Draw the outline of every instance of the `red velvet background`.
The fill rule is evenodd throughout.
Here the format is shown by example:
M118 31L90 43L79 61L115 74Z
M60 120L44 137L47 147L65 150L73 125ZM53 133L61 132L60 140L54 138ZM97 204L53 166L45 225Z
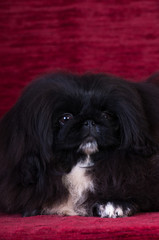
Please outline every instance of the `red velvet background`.
M109 72L136 81L140 81L159 69L159 0L65 0L0 0L0 116L2 116L16 101L23 87L35 77L49 71L53 71L61 69L82 73L87 71L100 72ZM130 218L118 219L106 219L75 217L67 217L45 216L26 218L22 218L19 216L0 216L0 239L87 239L117 239L121 238L128 239L144 239L159 238L159 213L153 213L151 214L142 214Z
M95 72L108 72L132 79L136 80L140 80L148 76L159 69L159 0L64 0L0 0L0 7L0 104L0 115L6 112L15 102L20 93L21 89L30 81L38 75L48 71L54 71L58 69L63 69L78 72L94 71Z

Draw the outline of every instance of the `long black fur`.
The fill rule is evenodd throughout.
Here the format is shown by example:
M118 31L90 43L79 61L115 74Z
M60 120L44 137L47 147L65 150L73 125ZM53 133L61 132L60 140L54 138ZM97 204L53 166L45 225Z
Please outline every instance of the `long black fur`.
M159 211L159 111L159 77L155 76L142 83L135 83L126 81L116 77L103 74L88 74L80 76L71 74L55 73L43 77L33 82L26 88L18 101L15 105L0 121L0 211L11 213L21 213L25 216L30 215L35 215L41 213L42 208L64 200L68 197L68 191L62 181L63 174L69 173L76 164L80 154L77 150L83 138L78 132L81 122L90 119L98 123L99 112L108 111L111 115L110 123L106 125L102 122L99 123L101 130L103 127L103 136L101 131L99 140L99 151L92 155L95 166L93 170L93 177L96 185L95 192L87 196L87 205L90 209L98 203L105 203L109 201L121 201L125 203L133 204L134 211ZM76 125L69 125L61 130L59 124L59 119L62 114L71 112L75 116L75 120L79 116L80 120L76 120ZM87 215L92 215L91 209Z

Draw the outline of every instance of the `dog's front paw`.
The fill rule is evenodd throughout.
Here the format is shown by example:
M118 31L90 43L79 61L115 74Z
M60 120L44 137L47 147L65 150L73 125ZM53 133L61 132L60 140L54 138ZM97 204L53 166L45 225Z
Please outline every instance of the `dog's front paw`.
M98 202L95 206L95 215L104 218L114 218L125 217L130 216L136 213L137 209L137 208L134 204L125 202L117 201L110 201L112 202L108 202L105 204L98 204Z

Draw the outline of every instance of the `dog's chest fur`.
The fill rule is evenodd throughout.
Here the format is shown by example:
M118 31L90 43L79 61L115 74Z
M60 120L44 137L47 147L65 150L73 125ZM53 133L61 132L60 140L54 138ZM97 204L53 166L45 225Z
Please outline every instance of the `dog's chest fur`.
M86 210L83 204L87 198L88 192L93 192L94 190L94 183L91 175L86 168L81 168L78 163L72 170L71 172L63 177L63 182L69 192L69 201L71 201L73 205L74 211L80 215L86 215Z
M80 147L86 155L85 159L80 159L77 164L73 167L70 173L63 175L62 179L63 185L67 188L68 192L68 197L65 201L57 203L52 206L52 208L44 208L44 213L47 214L69 215L79 215L86 216L87 214L87 208L85 203L89 192L94 192L95 188L93 179L92 174L92 168L93 164L91 158L91 154L97 151L98 151L97 144L95 143L88 143L90 144L81 145Z
M83 192L88 191L88 190L93 191L94 187L93 181L90 174L89 174L85 168L81 168L78 163L72 170L70 173L63 176L63 182L65 186L66 186L70 193L75 199L77 195L78 198L81 198L83 193Z
M94 190L94 183L91 175L87 169L88 168L82 168L79 163L75 165L69 174L65 174L62 178L62 182L69 192L68 197L65 201L57 203L52 206L52 208L44 208L44 213L47 214L70 215L80 215L84 216L87 215L87 211L84 205L84 203L87 198L88 192L93 192ZM85 160L88 161L88 159Z

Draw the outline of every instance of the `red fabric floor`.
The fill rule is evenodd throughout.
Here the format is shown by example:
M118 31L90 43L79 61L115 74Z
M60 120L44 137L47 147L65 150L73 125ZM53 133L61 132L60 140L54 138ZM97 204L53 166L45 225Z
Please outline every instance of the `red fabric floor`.
M140 81L159 69L159 0L153 0L55 0L0 0L0 116L2 116L16 101L21 91L25 85L38 75L51 71L62 69L81 73L90 71L97 72L107 72L121 76L136 81ZM0 239L39 239L137 239L159 239L159 213L144 213L129 218L115 219L107 219L75 217L41 216L26 218L22 218L18 215L9 216L3 215L0 216Z
M62 240L66 239L69 240L74 239L78 240L81 239L85 240L108 239L141 239L145 240L150 239L159 239L159 213L148 213L144 214L140 214L132 217L113 219L104 219L93 217L88 218L76 216L76 217L45 216L40 216L25 218L23 218L17 215L11 216L0 216L0 239L7 240L17 240L21 239L30 240L46 240L55 239Z

